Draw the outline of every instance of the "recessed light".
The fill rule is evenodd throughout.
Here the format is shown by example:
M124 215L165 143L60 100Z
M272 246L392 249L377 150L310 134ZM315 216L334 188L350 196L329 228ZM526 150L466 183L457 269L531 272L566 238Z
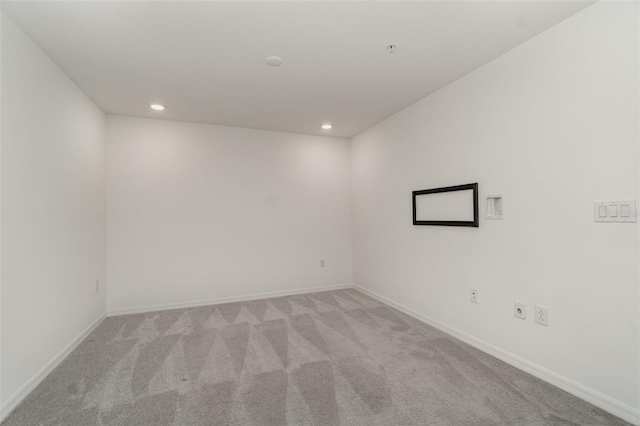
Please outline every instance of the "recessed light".
M164 106L160 104L149 104L150 108L157 111L161 111L165 110L165 106Z
M275 67L280 66L283 62L282 58L276 56L266 57L266 63L271 66Z
M328 130L332 128L332 124L328 123L326 123L321 126L323 130Z

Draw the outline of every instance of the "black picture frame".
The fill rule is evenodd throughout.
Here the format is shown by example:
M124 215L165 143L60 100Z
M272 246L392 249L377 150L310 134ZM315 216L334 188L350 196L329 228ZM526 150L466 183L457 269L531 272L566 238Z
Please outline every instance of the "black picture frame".
M422 190L412 192L413 214L413 225L453 226L472 227L479 227L478 200L478 183L472 183L461 185L453 186ZM457 221L435 220L430 220L426 221L422 220L417 220L416 199L417 196L431 194L447 192L462 191L465 190L473 190L473 212L474 216L473 221Z

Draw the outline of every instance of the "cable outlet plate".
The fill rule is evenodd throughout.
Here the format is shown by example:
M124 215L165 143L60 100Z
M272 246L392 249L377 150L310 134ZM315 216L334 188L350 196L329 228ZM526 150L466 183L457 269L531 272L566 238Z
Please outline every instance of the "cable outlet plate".
M503 207L502 194L495 194L486 196L486 214L485 218L488 220L503 220Z
M479 303L478 300L478 289L472 288L470 290L470 301L474 303Z
M525 303L517 301L514 301L514 316L523 320L527 319L526 318L526 307Z
M535 322L542 325L547 326L549 325L549 311L547 307L539 306L540 305L535 305Z

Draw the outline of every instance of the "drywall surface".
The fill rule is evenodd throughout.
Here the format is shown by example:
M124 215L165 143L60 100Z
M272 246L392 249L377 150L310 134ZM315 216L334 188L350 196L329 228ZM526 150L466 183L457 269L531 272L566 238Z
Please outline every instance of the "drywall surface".
M349 142L344 139L253 130L191 123L117 116L107 116L108 220L108 308L109 312L159 305L184 303L313 287L348 284L352 283L349 165ZM325 259L325 267L320 267L320 259Z
M639 126L638 3L601 1L352 139L352 162L354 283L433 319L556 373L638 412L639 395L638 224L594 223L593 200L639 198L638 175ZM474 182L479 182L481 216L485 214L484 195L504 194L504 221L480 220L480 228L412 226L411 191ZM533 321L535 303L549 308L549 327L538 325ZM527 303L527 319L523 321L513 316L514 299ZM469 288L479 288L479 304L469 303Z
M104 150L105 116L37 46L2 13L2 63L1 74L2 96L2 156L1 160L2 222L1 249L2 253L1 362L2 373L1 400L3 404L17 395L31 379L84 330L106 311L105 276L105 189ZM104 285L96 292L96 280Z

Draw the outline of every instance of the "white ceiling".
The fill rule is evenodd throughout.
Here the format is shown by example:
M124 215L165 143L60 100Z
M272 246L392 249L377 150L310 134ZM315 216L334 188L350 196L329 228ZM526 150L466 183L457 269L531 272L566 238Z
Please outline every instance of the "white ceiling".
M350 137L373 125L509 50L591 4L583 1L513 1L329 2L230 2L78 1L14 2L2 1L2 9L107 113L208 123L260 129ZM285 62L279 67L269 67L264 60L271 55L281 56ZM149 102L164 103L168 109L160 113L148 109ZM319 127L324 122L332 122L335 128L327 132ZM386 53L388 43L397 43L396 54Z

